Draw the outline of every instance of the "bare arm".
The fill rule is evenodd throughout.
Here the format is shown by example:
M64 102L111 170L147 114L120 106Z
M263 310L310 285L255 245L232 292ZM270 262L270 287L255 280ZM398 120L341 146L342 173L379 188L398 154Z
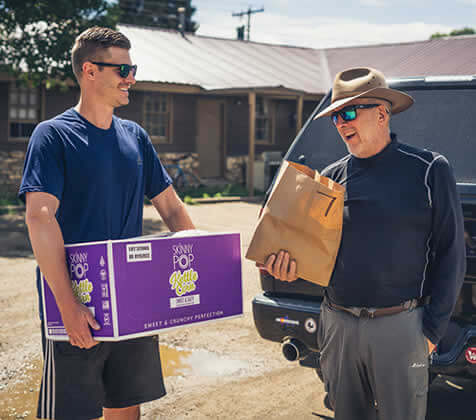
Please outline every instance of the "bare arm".
M89 348L98 343L92 338L89 325L98 330L99 326L88 309L77 301L73 293L65 258L64 243L61 231L56 219L55 214L59 206L59 200L51 194L40 192L31 192L26 194L26 218L31 244L38 264L52 291L61 314L64 325L70 339L71 344L83 348Z
M155 196L151 201L154 206L166 224L170 231L174 232L183 230L196 229L187 211L185 206L176 193L172 185L170 186L161 193Z

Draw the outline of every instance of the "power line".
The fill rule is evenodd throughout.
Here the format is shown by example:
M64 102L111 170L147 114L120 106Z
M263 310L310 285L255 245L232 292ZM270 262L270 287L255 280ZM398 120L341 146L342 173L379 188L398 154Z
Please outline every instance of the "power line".
M247 11L243 11L236 13L232 13L233 18L234 17L238 17L242 18L243 16L247 15L247 41L251 40L250 39L250 25L251 27L250 19L252 14L257 13L264 12L264 6L260 9L254 9L254 10L249 7ZM238 33L240 33L240 28L236 28L238 29Z

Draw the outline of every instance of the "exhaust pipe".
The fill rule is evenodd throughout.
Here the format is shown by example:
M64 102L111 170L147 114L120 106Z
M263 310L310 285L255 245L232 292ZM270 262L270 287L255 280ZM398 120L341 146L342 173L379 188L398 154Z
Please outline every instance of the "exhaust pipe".
M308 355L310 351L303 343L296 339L291 338L283 342L282 347L282 351L285 358L289 361L295 361L304 359Z

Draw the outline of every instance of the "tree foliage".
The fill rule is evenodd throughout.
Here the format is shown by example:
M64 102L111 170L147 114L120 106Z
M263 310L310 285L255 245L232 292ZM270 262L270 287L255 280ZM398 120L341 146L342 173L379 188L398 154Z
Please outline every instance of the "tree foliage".
M468 27L464 27L464 28L451 31L449 34L439 33L439 32L432 34L430 39L434 39L451 36L469 35L476 34L476 30L472 28Z
M191 4L191 0L119 0L119 6L121 10L121 14L120 23L122 23L156 27L179 30L180 20L178 10L181 6L185 11L185 23L184 32L195 33L199 25L191 19L197 9Z
M119 9L117 4L112 4L105 0L0 0L0 62L4 70L8 71L18 78L35 85L45 82L49 84L74 78L71 67L70 58L70 53L75 37L87 28L96 25L114 28L119 18Z

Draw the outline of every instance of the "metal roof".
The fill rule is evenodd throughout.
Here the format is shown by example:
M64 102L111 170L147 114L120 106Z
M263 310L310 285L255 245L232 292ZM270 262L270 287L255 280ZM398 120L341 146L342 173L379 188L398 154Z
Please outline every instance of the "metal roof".
M323 86L328 86L330 81L327 71L327 66L323 65L323 52L314 49L248 42L191 35L182 36L180 32L127 25L119 25L119 30L129 38L132 44L131 55L134 62L138 64L137 81L144 81L192 85L201 87L206 90L269 87L280 87L312 94L323 94Z
M328 91L336 73L347 68L359 66L370 66L381 70L387 77L476 74L476 36L450 37L418 42L326 49L314 49L207 37L187 34L183 36L177 31L149 28L131 25L119 25L119 29L131 40L132 46L131 55L134 62L138 64L137 80L143 82L155 82L198 86L208 91L259 88L279 88L311 94L323 94Z
M440 38L432 40L407 43L328 49L326 51L330 74L333 79L338 72L350 67L369 66L379 69L388 77L457 75L476 75L476 36L467 36Z

